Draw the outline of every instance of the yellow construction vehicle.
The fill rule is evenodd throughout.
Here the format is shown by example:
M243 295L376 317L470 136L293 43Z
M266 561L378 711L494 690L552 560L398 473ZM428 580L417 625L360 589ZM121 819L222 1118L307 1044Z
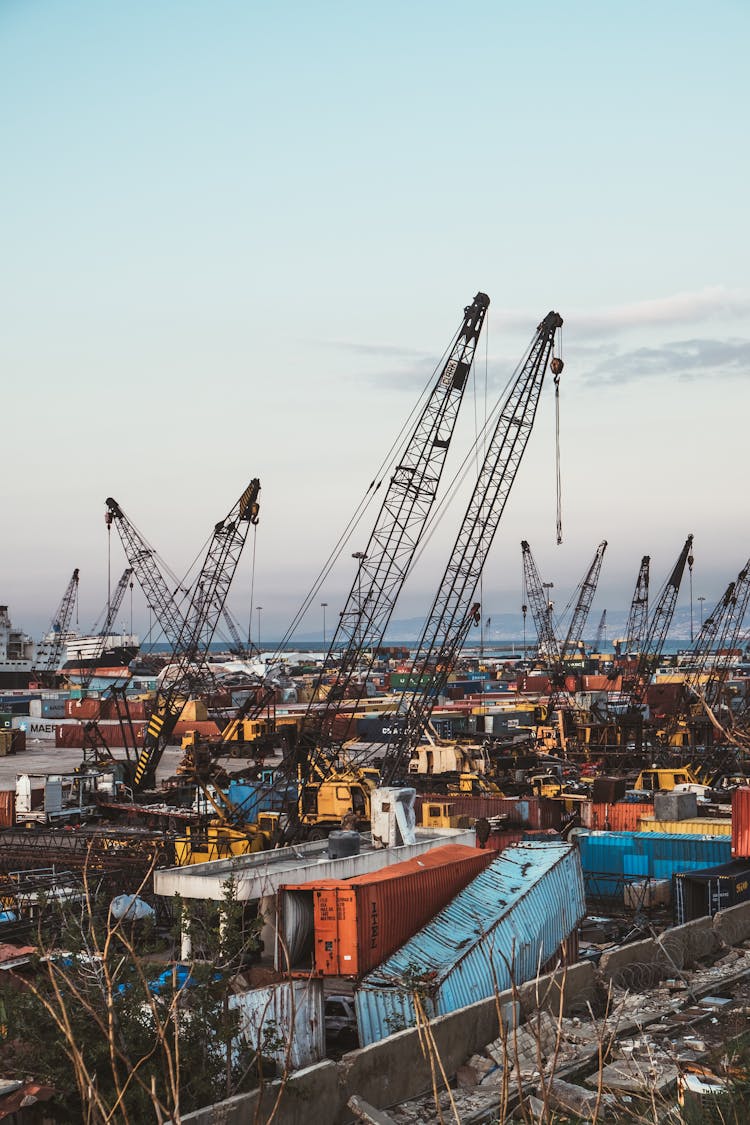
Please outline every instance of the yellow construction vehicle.
M455 812L455 804L449 801L430 801L423 802L421 813L421 822L423 827L430 828L471 828L471 818L466 815L460 815Z
M206 828L189 826L184 837L178 837L175 842L175 862L179 867L263 851L272 847L279 836L281 813L261 813L255 823L237 827L217 819L210 822Z
M688 789L701 793L706 787L689 767L653 767L641 771L632 788L638 790L653 791L664 790L669 791L677 789L682 790Z

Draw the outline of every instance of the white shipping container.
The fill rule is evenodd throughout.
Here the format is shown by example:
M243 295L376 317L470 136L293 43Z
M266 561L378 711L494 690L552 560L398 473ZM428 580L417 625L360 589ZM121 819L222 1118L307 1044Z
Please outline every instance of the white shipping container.
M26 731L27 740L55 741L57 727L64 725L71 725L76 723L77 719L54 719L23 715L13 716L12 729Z
M292 980L230 996L229 1007L240 1012L240 1033L247 1041L251 1049L259 1051L265 1058L272 1058L283 1068L285 1064L290 1036L292 1041L289 1062L293 1071L318 1063L325 1056L325 1036L323 986L322 978L301 980Z

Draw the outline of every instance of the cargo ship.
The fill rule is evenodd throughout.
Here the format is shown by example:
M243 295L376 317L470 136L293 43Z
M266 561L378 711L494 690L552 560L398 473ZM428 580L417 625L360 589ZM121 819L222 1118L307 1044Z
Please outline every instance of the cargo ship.
M131 674L131 665L138 655L140 646L139 638L132 634L109 634L105 636L99 635L69 636L66 641L65 658L60 671L72 681L85 681L89 684L93 679L118 680L128 678Z
M10 619L7 605L0 605L0 689L16 689L28 687L33 676L34 656L34 643L32 638L19 629L14 628Z

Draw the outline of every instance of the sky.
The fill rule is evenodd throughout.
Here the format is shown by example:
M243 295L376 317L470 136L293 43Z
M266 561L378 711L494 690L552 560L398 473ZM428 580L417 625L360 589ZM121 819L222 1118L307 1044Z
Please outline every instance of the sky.
M0 140L3 206L0 210L3 402L3 594L15 624L38 636L52 617L73 568L80 567L79 626L93 625L126 561L114 535L109 554L103 502L111 494L176 572L185 571L252 476L261 478L261 519L238 569L230 604L243 624L259 604L264 635L283 634L478 290L493 302L451 456L460 460L488 403L507 379L547 310L563 315L561 421L564 542L555 543L554 403L550 384L483 577L485 612L513 612L521 604L521 538L529 539L540 569L566 600L604 537L609 545L593 615L628 605L642 554L652 556L652 583L664 579L689 531L695 535L694 591L713 604L750 554L744 506L750 359L747 196L750 8L740 0L627 4L421 0L373 3L230 0L0 0ZM404 591L395 617L419 616L430 605L460 518L451 511ZM335 615L354 576L352 554L370 532L363 526L315 598L301 632L319 630L322 600ZM134 627L144 630L147 610L136 594Z

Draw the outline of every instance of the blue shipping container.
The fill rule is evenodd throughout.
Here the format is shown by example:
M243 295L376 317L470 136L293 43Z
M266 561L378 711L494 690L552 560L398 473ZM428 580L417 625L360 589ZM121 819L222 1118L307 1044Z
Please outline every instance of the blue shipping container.
M729 862L731 858L731 841L729 837L714 837L686 834L609 832L591 832L579 830L576 835L586 887L591 894L603 897L622 898L624 883L649 877L656 879L671 878L675 873L712 867Z
M415 1023L413 993L420 994L427 1018L451 1012L517 984L533 979L577 926L585 912L583 881L578 850L567 843L525 843L509 848L414 937L363 980L355 995L360 1041L363 1047Z

